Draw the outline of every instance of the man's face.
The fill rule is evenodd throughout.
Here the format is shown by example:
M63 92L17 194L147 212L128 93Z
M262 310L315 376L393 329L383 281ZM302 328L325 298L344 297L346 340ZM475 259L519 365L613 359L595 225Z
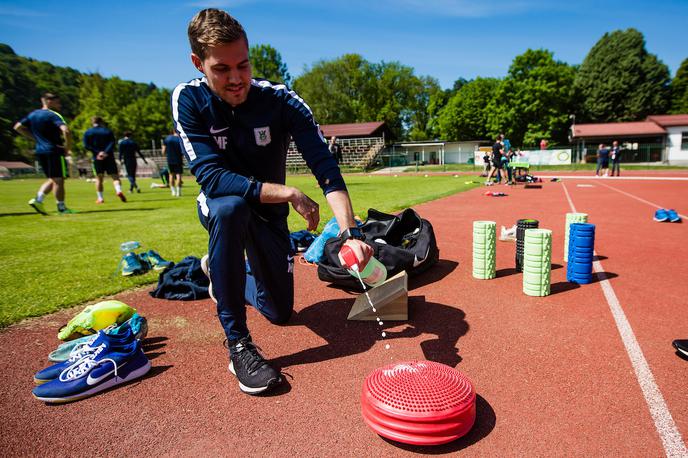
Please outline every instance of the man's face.
M53 110L59 111L61 108L61 102L59 98L53 98L51 99L43 99L45 104L48 109Z
M209 48L205 59L201 60L199 56L192 54L192 61L198 70L204 74L212 91L231 106L238 106L246 100L250 89L252 75L247 46L244 38L236 41Z

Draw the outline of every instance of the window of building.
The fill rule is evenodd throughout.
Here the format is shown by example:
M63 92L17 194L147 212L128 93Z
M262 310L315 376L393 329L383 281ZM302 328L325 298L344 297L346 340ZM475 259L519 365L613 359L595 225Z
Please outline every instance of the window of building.
M681 150L688 150L688 132L682 132L681 145Z

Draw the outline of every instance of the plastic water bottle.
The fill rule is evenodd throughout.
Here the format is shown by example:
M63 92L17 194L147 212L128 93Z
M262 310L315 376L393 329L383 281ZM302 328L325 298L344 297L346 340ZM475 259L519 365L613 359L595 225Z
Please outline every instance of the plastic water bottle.
M127 242L123 242L120 246L121 251L122 251L126 253L131 252L139 248L140 248L140 243L137 241L129 241Z
M348 246L344 245L341 250L340 253L344 261L345 266L350 274L356 278L358 278L370 287L378 286L386 280L387 274L386 267L378 260L373 257L371 257L363 270L359 271L359 262L353 250Z

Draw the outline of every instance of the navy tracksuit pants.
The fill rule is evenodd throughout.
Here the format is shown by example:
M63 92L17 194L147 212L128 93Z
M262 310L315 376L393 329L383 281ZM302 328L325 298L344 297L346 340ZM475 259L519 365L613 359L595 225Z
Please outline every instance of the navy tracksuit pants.
M217 300L218 317L229 341L248 336L245 304L249 303L274 324L285 324L292 314L294 301L293 258L286 219L276 221L267 221L256 214L242 197L228 196L211 199L201 194L198 199L198 212L200 221L209 233L209 266L214 295ZM244 252L248 258L248 267L245 261Z

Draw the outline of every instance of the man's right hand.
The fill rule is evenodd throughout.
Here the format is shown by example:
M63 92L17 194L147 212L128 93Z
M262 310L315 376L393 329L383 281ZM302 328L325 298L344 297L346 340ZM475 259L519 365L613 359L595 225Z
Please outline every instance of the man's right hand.
M102 151L98 153L96 157L97 160L105 160L103 159L107 158L108 154Z
M307 220L308 225L307 230L312 231L316 229L319 223L319 205L298 189L294 189L294 194L290 201L295 211L296 211Z

